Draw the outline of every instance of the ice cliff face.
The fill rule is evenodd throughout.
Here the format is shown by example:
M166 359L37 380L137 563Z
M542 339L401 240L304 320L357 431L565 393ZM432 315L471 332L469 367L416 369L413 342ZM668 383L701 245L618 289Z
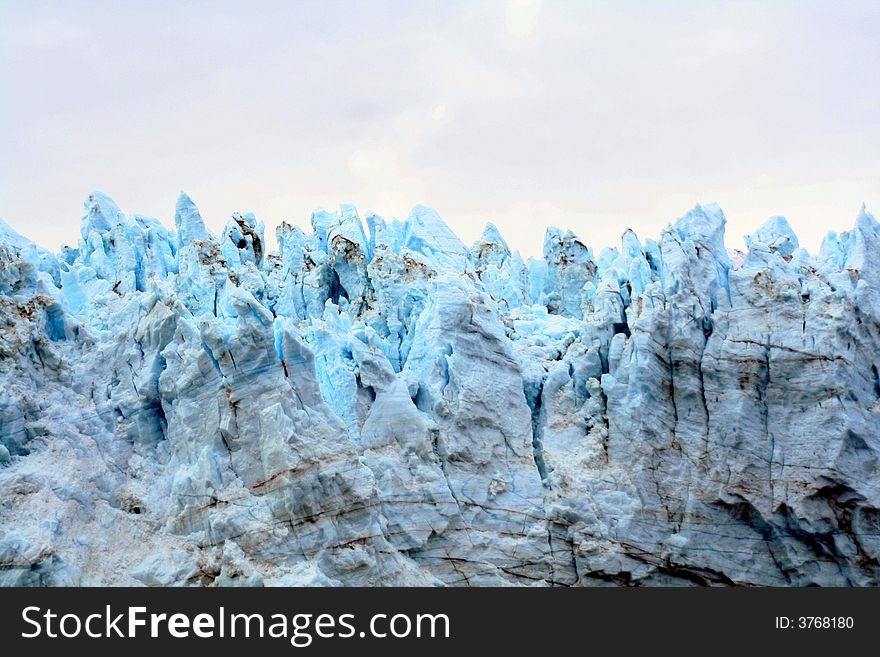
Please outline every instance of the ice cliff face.
M880 565L880 225L863 209L853 230L826 238L818 257L805 253L785 220L775 216L747 239L748 251L731 261L723 241L725 218L717 206L696 207L653 242L624 232L621 248L595 254L573 233L548 228L542 259L523 262L491 224L471 248L464 246L433 210L418 206L405 221L360 216L352 206L312 215L312 233L284 224L277 231L280 253L267 253L263 225L250 214L234 214L220 235L213 235L186 194L177 201L174 232L150 217L124 215L110 198L97 192L86 200L80 244L54 256L0 223L0 580L3 584L488 585L660 584L877 585Z

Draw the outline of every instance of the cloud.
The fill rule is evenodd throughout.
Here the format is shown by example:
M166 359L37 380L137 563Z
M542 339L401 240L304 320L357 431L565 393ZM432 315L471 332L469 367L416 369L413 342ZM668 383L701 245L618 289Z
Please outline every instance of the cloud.
M542 0L508 0L505 7L505 26L509 34L520 39L528 39L534 32L538 25L540 18L542 6Z
M400 153L393 147L386 145L376 147L360 148L352 153L348 161L349 170L356 182L354 201L365 210L371 210L387 218L394 216L403 216L426 197L428 188L425 180L414 174L403 163Z

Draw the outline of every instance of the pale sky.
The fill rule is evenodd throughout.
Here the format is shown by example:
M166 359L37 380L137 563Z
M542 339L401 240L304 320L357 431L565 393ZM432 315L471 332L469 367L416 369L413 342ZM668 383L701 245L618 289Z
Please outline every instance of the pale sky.
M850 229L863 201L880 216L880 2L595 2L558 0L295 2L48 2L0 0L0 216L22 233L53 250L62 242L76 243L84 198L95 188L110 194L126 214L154 215L171 227L176 194L183 189L193 197L210 227L219 231L233 211L252 210L271 230L284 219L306 226L312 210L350 202L386 217L404 217L417 202L435 207L468 245L491 220L523 255L539 255L546 225L570 228L596 249L617 244L625 227L651 238L697 202L719 202L728 217L728 246L736 246L768 216L783 214L812 253L828 229Z

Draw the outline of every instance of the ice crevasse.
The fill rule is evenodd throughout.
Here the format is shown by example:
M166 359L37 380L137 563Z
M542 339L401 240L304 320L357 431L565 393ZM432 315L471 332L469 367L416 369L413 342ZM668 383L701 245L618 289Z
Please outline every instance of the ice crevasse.
M0 583L7 585L765 585L878 585L880 567L880 225L863 207L852 230L829 234L817 256L804 251L784 217L773 217L746 239L747 253L729 252L724 245L725 216L717 205L697 206L650 241L626 230L619 246L596 254L571 232L548 227L541 258L525 261L490 223L473 246L465 246L434 210L418 205L404 221L359 214L353 205L311 215L311 233L284 223L277 230L278 252L268 252L264 226L250 213L235 213L218 236L207 228L193 200L181 193L171 230L155 218L124 214L108 196L95 192L86 200L79 244L52 254L0 222Z

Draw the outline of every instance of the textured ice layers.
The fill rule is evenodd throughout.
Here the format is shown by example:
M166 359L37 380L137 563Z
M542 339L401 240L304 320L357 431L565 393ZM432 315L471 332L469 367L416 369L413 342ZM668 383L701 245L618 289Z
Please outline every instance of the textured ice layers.
M748 252L729 255L723 241L725 218L717 206L697 206L652 242L625 231L620 248L595 253L571 232L547 229L542 259L522 261L493 225L468 249L432 209L417 206L405 221L359 216L354 206L313 214L311 234L283 223L277 232L280 253L267 253L263 224L250 213L234 215L218 237L208 230L190 197L178 198L173 232L151 217L127 216L103 193L87 198L79 244L54 256L0 223L0 582L6 584L301 585L877 584L880 554L880 226L864 208L851 231L828 235L818 256L808 255L783 217L773 217L747 238Z

